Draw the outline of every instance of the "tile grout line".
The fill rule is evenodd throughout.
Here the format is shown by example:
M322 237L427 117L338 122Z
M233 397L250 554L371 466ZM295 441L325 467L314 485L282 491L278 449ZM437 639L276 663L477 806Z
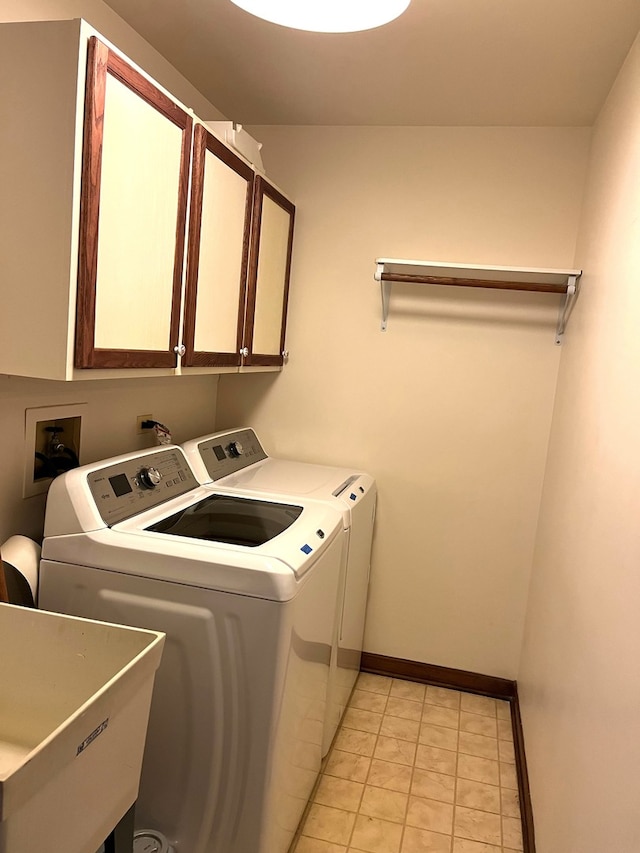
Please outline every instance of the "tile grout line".
M409 789L407 793L407 799L404 812L404 819L402 825L398 853L402 853L402 849L404 844L404 839L407 823L410 800L414 774L418 740L416 741L409 781ZM391 688L390 690L389 697L391 696ZM419 740L419 728L418 730L418 738Z
M353 826L351 830L346 848L347 853L349 852L355 831L357 820L360 814L360 810L371 771L376 749L380 735L380 729L378 729L370 758L368 770L363 784L363 788L359 800L358 808L355 814ZM389 692L386 696L384 707L385 710L388 703L388 699L390 694L391 684L389 686ZM384 709L381 715L380 728L384 717ZM366 691L371 692L376 696L376 691Z
M458 805L457 801L459 774L458 773L459 768L460 748L461 717L462 711L462 694L459 692L458 701L458 719L456 761L455 779L454 786L454 803L452 820L451 839L451 853L453 853L455 841L455 830L456 816Z
M504 848L503 833L502 797L502 790L500 772L500 760L499 739L498 734L499 734L497 718L498 712L498 706L494 699L496 719L496 744L498 755L498 770L499 792L499 800L500 816L499 820L500 832L500 848Z
M357 822L367 785L371 772L372 766L380 734L380 729L379 727L375 740L369 762L369 767L364 781L357 812L347 846L347 853L351 847L351 843L354 835ZM384 717L384 709L381 715L380 728ZM386 709L388 698L388 693L385 701L384 708Z
M409 783L409 788L407 796L407 801L405 809L405 815L402 827L399 853L402 853L407 825L410 801L412 794L413 782L415 773L417 757L417 751L420 740L420 733L425 702L423 697L422 706L418 723L418 731L411 768ZM424 696L426 699L426 686Z

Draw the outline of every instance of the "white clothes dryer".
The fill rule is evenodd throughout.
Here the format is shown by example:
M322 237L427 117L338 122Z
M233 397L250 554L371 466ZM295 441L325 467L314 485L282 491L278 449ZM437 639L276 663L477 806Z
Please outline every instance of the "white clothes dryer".
M359 671L363 644L372 542L377 493L375 481L369 474L348 469L274 458L267 456L253 428L241 428L220 432L194 439L182 445L194 472L201 483L250 495L291 500L310 499L317 500L340 512L347 540L339 590L337 623L335 629L323 750L327 754L347 704Z
M69 471L53 481L48 497L40 579L39 606L59 612L166 631L165 656L156 676L136 817L136 827L162 833L179 853L286 853L319 772L336 602L343 548L342 516L323 503L252 498L199 486L180 447L170 447L129 454Z

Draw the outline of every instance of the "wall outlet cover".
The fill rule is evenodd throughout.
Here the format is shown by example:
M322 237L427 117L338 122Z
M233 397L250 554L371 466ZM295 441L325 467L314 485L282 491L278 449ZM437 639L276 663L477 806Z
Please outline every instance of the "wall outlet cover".
M149 434L149 429L142 429L142 422L153 420L153 414L147 414L145 415L138 415L136 421L136 427L138 435Z

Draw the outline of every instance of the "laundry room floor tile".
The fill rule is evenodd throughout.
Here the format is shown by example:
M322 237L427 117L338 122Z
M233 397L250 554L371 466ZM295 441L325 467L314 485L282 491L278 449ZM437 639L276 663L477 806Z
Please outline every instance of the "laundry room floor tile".
M521 822L510 707L508 702L437 687L363 673L358 682L290 853L510 853L522 850Z

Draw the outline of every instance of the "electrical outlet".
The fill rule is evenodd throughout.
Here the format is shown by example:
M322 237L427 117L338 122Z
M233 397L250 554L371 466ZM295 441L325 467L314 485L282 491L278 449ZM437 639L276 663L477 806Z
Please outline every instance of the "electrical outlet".
M141 415L137 416L137 434L141 435L150 433L148 429L143 429L141 424L145 421L152 420L154 419L152 414Z

